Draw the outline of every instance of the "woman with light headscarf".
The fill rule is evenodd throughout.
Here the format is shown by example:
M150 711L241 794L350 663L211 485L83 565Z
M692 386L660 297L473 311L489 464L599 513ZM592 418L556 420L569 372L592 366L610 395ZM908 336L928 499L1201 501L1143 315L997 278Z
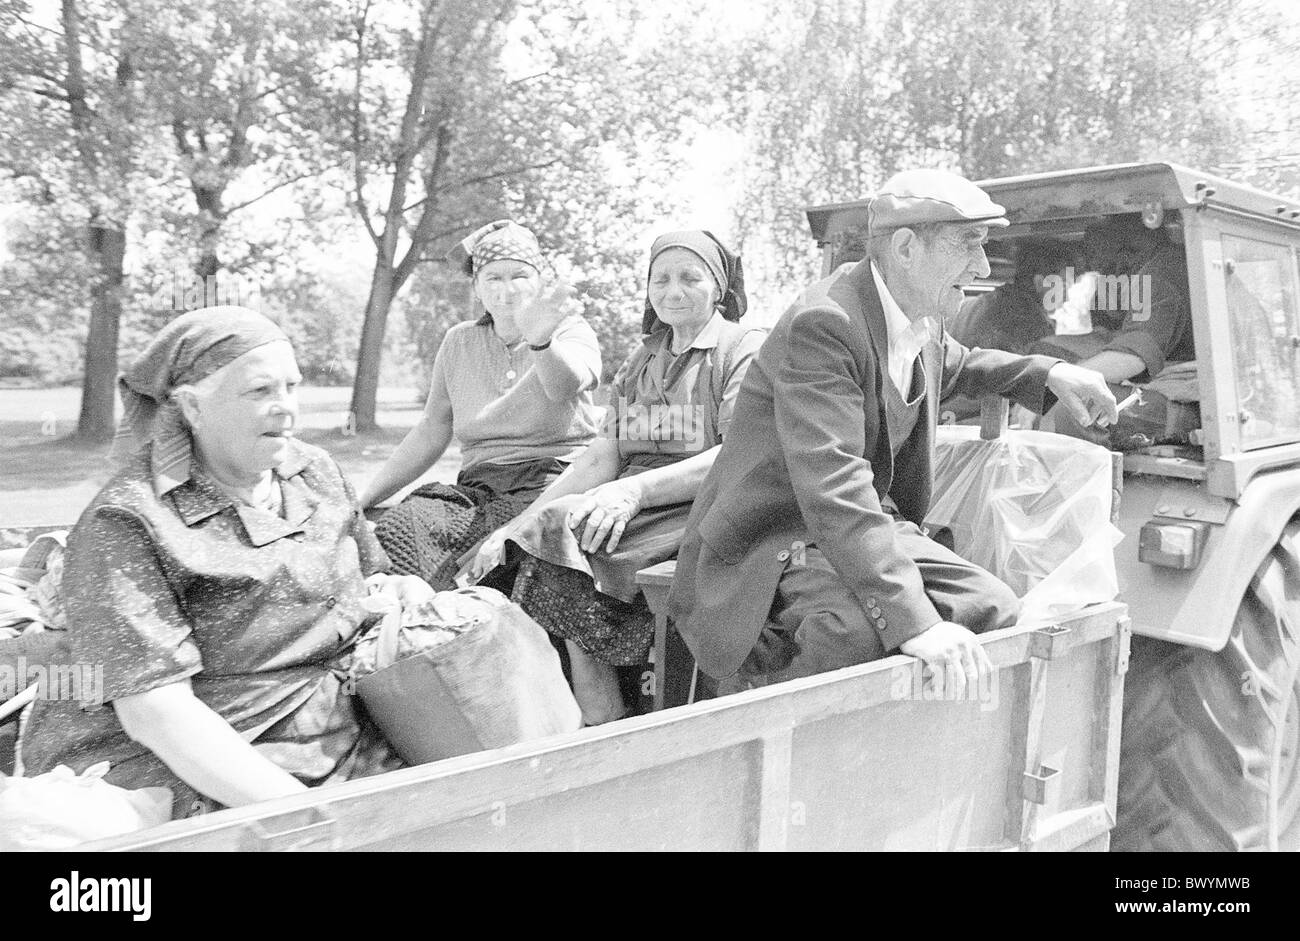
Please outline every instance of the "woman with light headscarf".
M627 707L616 667L644 664L653 631L652 617L633 579L639 569L675 557L693 499L725 437L743 376L766 334L737 324L747 305L741 261L708 232L696 230L668 233L656 239L651 248L641 347L622 365L615 379L601 436L518 519L494 532L482 546L471 570L479 578L512 556L521 562L513 596L538 623L567 643L575 695L588 725L620 718Z
M64 764L79 772L103 760L112 764L106 780L126 787L171 786L177 815L274 798L316 785L400 767L400 761L361 710L346 685L353 643L371 617L363 606L369 583L386 580L387 561L368 528L350 486L327 453L296 441L298 369L290 342L272 321L241 307L216 307L184 314L167 325L119 383L126 410L115 448L127 461L90 503L69 538L62 585L72 662L103 666L103 688L91 703L39 700L23 732L22 756L28 775ZM406 576L391 586L408 602L433 595L427 584Z
M543 257L533 232L512 222L500 221L482 227L458 245L448 257L472 278L474 296L484 312L475 320L458 324L449 329L435 357L429 393L423 415L361 494L364 508L378 504L426 473L443 454L454 436L461 446L461 466L455 486L438 483L421 486L377 521L376 534L397 571L419 575L439 590L451 588L462 560L486 535L515 516L562 473L593 438L598 428L593 395L602 371L596 334L580 315L569 311L566 286L543 292Z

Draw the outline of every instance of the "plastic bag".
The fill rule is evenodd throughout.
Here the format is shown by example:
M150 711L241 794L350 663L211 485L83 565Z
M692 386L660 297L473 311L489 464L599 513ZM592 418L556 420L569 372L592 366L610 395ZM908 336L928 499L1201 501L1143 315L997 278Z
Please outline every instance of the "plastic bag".
M81 843L161 825L171 819L172 792L169 788L155 787L128 790L101 780L109 768L108 762L100 762L79 775L66 766L59 766L49 772L30 778L0 777L0 851L43 851L67 849Z
M45 628L53 630L67 630L66 609L63 600L61 588L66 550L67 530L42 534L32 544L23 558L22 565L42 573L36 583L28 592L28 598L38 605Z
M67 531L57 531L39 536L27 547L16 566L0 568L0 639L11 639L29 631L66 629L66 616L61 597L61 583Z
M9 639L19 636L34 624L40 624L41 614L39 607L29 599L27 593L33 582L24 577L23 573L15 569L0 569L0 639Z
M981 440L975 427L942 427L936 441L935 498L925 523L931 532L944 528L952 533L955 552L998 576L1022 598L1021 624L1047 621L1090 604L1114 599L1119 592L1113 550L1123 535L1110 521L1112 478L1110 452L1096 445L1060 435L1033 431L1011 431L994 440Z

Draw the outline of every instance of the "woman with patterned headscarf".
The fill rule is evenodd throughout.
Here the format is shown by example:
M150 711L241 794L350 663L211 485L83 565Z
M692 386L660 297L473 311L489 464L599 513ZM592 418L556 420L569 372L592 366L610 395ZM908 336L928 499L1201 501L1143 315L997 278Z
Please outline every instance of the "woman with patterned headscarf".
M426 484L380 518L375 532L397 571L420 575L438 590L451 588L462 560L486 535L513 518L562 473L594 437L597 427L593 394L602 370L596 334L580 315L569 313L565 286L544 293L542 282L543 257L533 232L512 222L498 221L478 229L447 256L472 278L474 296L485 312L476 319L450 328L436 354L425 412L362 493L362 505L370 508L415 481L437 462L454 436L461 445L461 468L455 485Z
M168 324L119 383L126 411L114 449L126 462L91 502L69 536L62 584L72 662L102 665L103 688L83 702L38 699L23 732L22 755L28 775L67 765L79 773L104 760L111 764L106 780L125 787L170 786L178 815L279 797L315 785L397 768L402 764L345 686L353 642L372 617L363 606L368 582L388 580L384 555L369 531L352 490L329 455L295 439L299 374L290 342L273 322L243 307L215 307L184 314ZM408 601L433 594L418 578L402 577L393 587Z
M633 579L638 569L675 557L694 495L711 466L725 437L743 375L766 334L737 324L747 305L741 261L708 232L696 230L663 234L652 244L643 321L643 342L616 374L602 434L518 519L491 535L474 561L472 572L480 577L508 558L522 559L513 598L548 631L567 642L575 694L588 725L622 717L627 708L616 668L644 664L653 631L652 617Z

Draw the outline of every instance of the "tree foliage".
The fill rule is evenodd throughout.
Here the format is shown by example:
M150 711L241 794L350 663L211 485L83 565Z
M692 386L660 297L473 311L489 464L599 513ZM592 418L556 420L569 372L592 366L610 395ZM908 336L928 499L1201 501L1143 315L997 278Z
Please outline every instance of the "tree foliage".
M784 27L748 38L741 78L747 106L742 115L751 145L750 186L739 212L744 233L776 245L777 280L790 283L808 277L812 248L797 206L864 197L896 170L911 166L941 166L977 178L1146 159L1165 159L1214 166L1239 148L1241 128L1221 92L1222 64L1233 59L1245 37L1242 0L1175 0L1154 4L1139 0L1036 0L1009 5L998 0L802 0L770 7Z
M488 219L514 217L533 227L576 279L589 316L620 361L632 331L630 275L636 251L629 232L660 208L652 187L674 172L670 144L682 134L679 121L692 113L692 42L677 42L673 59L633 49L642 22L635 5L619 0L598 13L576 0L480 3L473 0L424 0L417 21L384 27L363 0L355 17L354 87L345 146L353 166L353 202L375 247L375 265L362 335L353 405L359 429L373 426L382 344L389 309L407 282L426 261L437 265L454 242ZM464 288L444 271L428 275L419 291L430 322L416 329L422 345L445 330L448 320L463 317ZM374 77L395 72L402 80L384 85Z
M0 62L5 63L0 78L0 118L22 124L0 153L0 166L50 205L63 199L77 208L80 250L91 264L86 268L89 310L78 435L89 440L106 441L113 433L114 399L126 248L126 230L142 179L152 138L142 134L141 103L133 56L135 23L129 15L115 9L89 12L83 0L62 0L57 19L43 24L33 19L31 7L22 0L11 0L0 11Z
M260 268L262 276L295 246L289 232L263 220L251 238L229 225L232 216L270 193L322 173L318 154L301 145L302 101L312 89L327 6L274 0L164 3L153 0L62 0L57 17L48 8L11 0L0 9L0 117L12 131L0 147L0 167L29 206L23 223L42 217L47 239L19 238L9 247L19 269L90 289L49 318L78 320L85 358L80 435L101 440L112 434L118 342L143 338L178 310L158 307L152 301L180 270L192 268L200 277ZM34 277L19 277L0 299L0 304L24 312L47 307L51 288L30 290ZM6 343L11 373L37 365L32 343ZM55 358L45 370L65 371Z
M318 179L330 169L329 158L315 147L314 125L322 109L317 95L332 68L327 53L337 30L334 3L270 0L128 0L134 16L148 24L135 65L147 84L155 121L173 147L171 174L188 189L192 200L174 202L168 215L177 243L188 247L195 273L204 278L225 271L263 270L279 261L284 247L275 228L258 232L229 226L234 217L275 193L285 194L295 215L304 219L322 210L317 187L297 184Z
M176 311L167 287L192 274L238 276L259 287L262 306L290 330L307 374L320 381L352 381L359 426L372 419L376 385L426 369L446 327L473 314L468 283L441 259L451 244L482 222L511 216L536 230L558 276L573 281L612 372L636 341L643 295L648 236L694 211L681 203L692 141L736 147L737 225L756 310L774 311L777 296L806 281L816 268L802 207L864 196L902 166L944 166L978 177L1141 159L1175 159L1279 190L1300 189L1297 78L1284 68L1300 46L1296 21L1265 0L1025 0L1017 5L983 0L686 0L669 8L607 0L0 0L0 189L6 244L0 252L0 373L58 382L83 374L83 428L105 435L111 424L117 349L130 356Z

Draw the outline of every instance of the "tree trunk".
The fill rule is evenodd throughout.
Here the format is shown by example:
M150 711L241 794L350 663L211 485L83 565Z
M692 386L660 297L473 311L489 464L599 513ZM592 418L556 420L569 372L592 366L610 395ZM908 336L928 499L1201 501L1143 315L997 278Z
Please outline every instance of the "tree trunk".
M217 277L222 266L218 251L219 239L225 216L222 206L222 200L225 184L218 187L205 187L192 183L192 188L200 214L199 256L195 268L197 275L205 285L209 283L207 279ZM205 300L205 307L216 301Z
M376 408L386 322L396 288L396 275L391 259L383 257L382 251L377 257L362 331L351 405L353 427L357 432L377 431Z
M95 263L96 273L91 292L90 320L85 352L83 383L77 437L87 441L103 442L111 440L115 431L115 415L119 328L122 309L121 294L125 245L125 234L122 228L93 219L88 226L88 250Z
M78 153L90 185L89 214L86 251L94 263L89 324L85 352L82 397L76 437L86 441L107 442L114 436L119 331L122 308L123 261L126 245L125 225L128 213L126 198L116 202L116 210L103 212L104 160L97 148L112 136L88 102L87 83L81 48L82 15L75 0L62 0L61 11L67 72L63 82ZM127 84L133 71L125 48L118 62L115 78L120 94L127 99ZM125 196L124 171L120 176L109 176L108 187Z

